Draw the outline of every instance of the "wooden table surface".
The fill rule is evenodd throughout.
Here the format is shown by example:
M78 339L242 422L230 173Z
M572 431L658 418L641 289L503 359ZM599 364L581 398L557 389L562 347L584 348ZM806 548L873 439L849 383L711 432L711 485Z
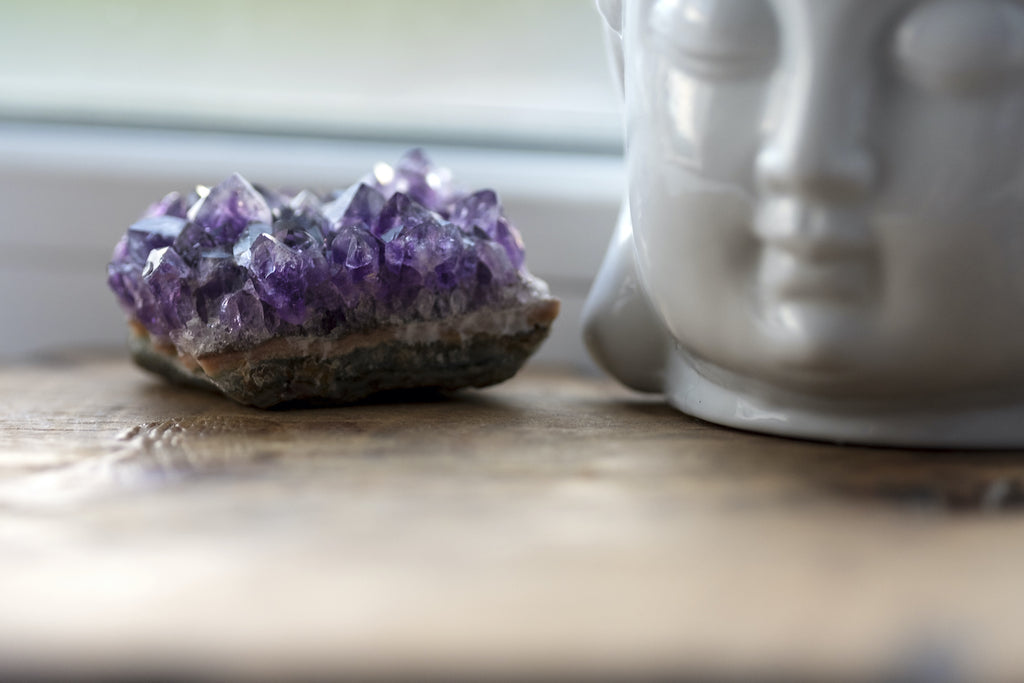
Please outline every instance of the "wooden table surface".
M268 679L286 674L553 674L666 673L702 679L799 679L1024 680L1024 453L947 452L846 448L739 433L680 415L655 399L630 393L607 380L557 370L531 369L499 387L430 400L286 412L260 412L211 395L168 386L119 357L65 357L0 368L0 671L229 674Z

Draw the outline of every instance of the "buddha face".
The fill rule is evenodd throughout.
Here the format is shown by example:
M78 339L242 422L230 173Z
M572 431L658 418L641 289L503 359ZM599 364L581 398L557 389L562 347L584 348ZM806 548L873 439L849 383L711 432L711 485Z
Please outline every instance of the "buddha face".
M625 4L622 32L630 201L639 276L656 312L680 347L700 364L791 390L859 397L1001 391L1024 380L1024 2L1009 0L643 0Z

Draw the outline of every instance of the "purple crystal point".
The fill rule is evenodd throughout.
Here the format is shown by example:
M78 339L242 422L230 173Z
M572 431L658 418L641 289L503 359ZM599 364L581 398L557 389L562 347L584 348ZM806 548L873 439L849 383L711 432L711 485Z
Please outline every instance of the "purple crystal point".
M438 285L443 288L450 288L458 285L458 278L459 266L463 259L466 250L467 240L457 227L449 223L441 223L434 236L434 249L437 255L435 269Z
M202 253L194 272L194 283L197 313L202 321L206 323L216 319L221 300L224 296L242 289L245 284L249 284L249 274L247 269L237 264L231 253L223 248Z
M517 270L523 267L525 260L525 250L522 238L518 230L503 216L499 216L495 229L494 238L505 250L511 263Z
M191 275L191 268L186 264L172 247L163 247L152 251L149 255L141 275L148 286L160 288L171 287L183 282Z
M319 197L314 193L308 190L302 190L288 201L287 208L294 214L302 215L303 214L316 214L321 210L322 203Z
M357 183L349 188L333 201L323 206L321 211L330 226L334 229L358 224L375 225L385 204L385 197L377 190L363 183Z
M331 255L332 261L342 267L346 272L350 274L353 281L362 281L369 278L376 279L380 268L380 259L383 246L380 239L373 235L365 225L353 225L342 227L335 236L331 245Z
M470 234L475 226L479 228L504 248L512 265L517 269L522 266L525 258L522 240L518 232L503 215L500 202L495 192L489 189L479 191L457 199L452 208L451 221Z
M186 262L193 265L198 261L200 254L218 246L214 237L201 226L195 223L187 223L174 241L173 246Z
M253 188L263 197L274 216L278 216L282 210L287 208L289 203L293 197L291 193L281 190L276 190L270 189L261 184L253 183Z
M264 327L264 318L263 305L256 293L251 281L246 281L243 287L239 290L225 295L220 304L219 313L219 321L231 337L236 339L246 333L260 332Z
M154 216L137 221L130 227L126 236L125 254L131 261L140 265L145 264L151 251L162 247L171 246L186 224L184 219L171 216Z
M140 295L149 310L151 329L159 334L166 334L175 328L183 327L193 316L195 309L188 280L190 268L171 246L152 250L142 272L143 287L140 287Z
M413 149L406 153L394 167L383 163L377 164L365 182L381 192L385 197L389 198L396 193L406 194L427 208L445 215L447 207L455 197L451 184L451 176L448 169L435 166L421 149Z
M399 171L405 173L423 176L437 169L426 153L422 148L417 147L407 150L399 159L395 167Z
M117 242L112 254L112 264L122 264L130 262L128 243L129 242L127 234L126 234Z
M244 267L249 267L251 260L251 248L257 237L263 234L271 233L273 229L272 226L266 223L252 223L246 227L238 237L232 248L233 255L238 264Z
M151 205L144 214L145 218L161 216L168 216L180 218L185 218L188 210L194 202L198 199L198 195L193 194L186 196L182 196L177 190L169 193L162 199L158 202Z
M500 203L494 190L484 189L462 197L455 201L450 218L451 222L458 226L469 234L474 226L479 227L493 237L495 233L495 227L500 216Z
M407 226L392 240L385 244L385 263L390 267L395 270L405 267L414 270L422 279L439 264L439 254L435 251L433 241L436 237L440 225L435 221L431 220L419 224Z
M297 227L318 235L322 240L323 234L329 230L329 222L322 212L322 202L316 194L307 190L302 190L293 197L286 206L282 207L276 214L279 218L274 222L275 230L284 222L290 227Z
M377 224L372 231L385 242L392 241L403 229L411 228L426 222L436 220L434 213L405 194L398 192L389 198L382 209Z
M505 285L514 281L516 277L516 270L502 246L496 242L488 239L478 240L474 246L475 255L478 260L477 275L478 282L482 285L489 285L493 281L501 285Z
M407 193L414 199L431 210L438 211L451 201L452 192L450 172L446 168L436 167L421 148L415 148L405 153L399 160L395 167L395 181L396 191Z
M301 254L270 234L261 234L255 240L251 248L251 260L249 267L257 293L262 300L272 307L281 319L292 324L302 324L308 315L305 301L304 260Z
M107 270L108 276L108 284L115 294L123 309L130 314L133 314L138 299L137 294L141 281L141 270L137 265L119 259L115 249L115 258L108 266ZM126 242L126 238L122 238L119 247Z
M319 250L322 254L325 236L319 225L313 220L305 216L285 219L280 219L273 224L272 234L288 246L299 251Z
M203 227L214 239L217 244L231 244L249 223L270 223L273 219L271 210L264 197L244 178L236 172L227 179L211 189L208 195L199 203L193 206L189 212L190 220Z

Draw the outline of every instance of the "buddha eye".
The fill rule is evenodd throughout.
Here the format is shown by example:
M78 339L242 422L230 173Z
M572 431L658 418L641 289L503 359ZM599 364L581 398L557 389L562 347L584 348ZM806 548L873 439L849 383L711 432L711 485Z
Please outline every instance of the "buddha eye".
M695 77L705 80L739 80L760 76L771 70L777 58L777 28L773 13L766 0L658 0L653 7L649 18L651 30L656 39L683 69Z
M894 49L897 67L909 81L925 89L957 95L976 93L1001 84L1020 73L1024 64L1024 10L1019 5L1001 0L937 0L919 6L904 18L896 31Z

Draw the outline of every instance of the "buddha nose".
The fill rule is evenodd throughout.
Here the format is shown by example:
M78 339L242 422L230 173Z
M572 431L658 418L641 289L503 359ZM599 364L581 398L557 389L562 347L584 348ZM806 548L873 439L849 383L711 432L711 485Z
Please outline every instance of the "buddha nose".
M869 86L864 75L844 73L843 67L831 72L826 62L817 61L813 66L776 85L770 94L765 125L767 135L756 159L756 175L761 190L772 195L781 195L823 202L848 203L863 198L875 185L877 170L875 160L865 143L870 95Z

